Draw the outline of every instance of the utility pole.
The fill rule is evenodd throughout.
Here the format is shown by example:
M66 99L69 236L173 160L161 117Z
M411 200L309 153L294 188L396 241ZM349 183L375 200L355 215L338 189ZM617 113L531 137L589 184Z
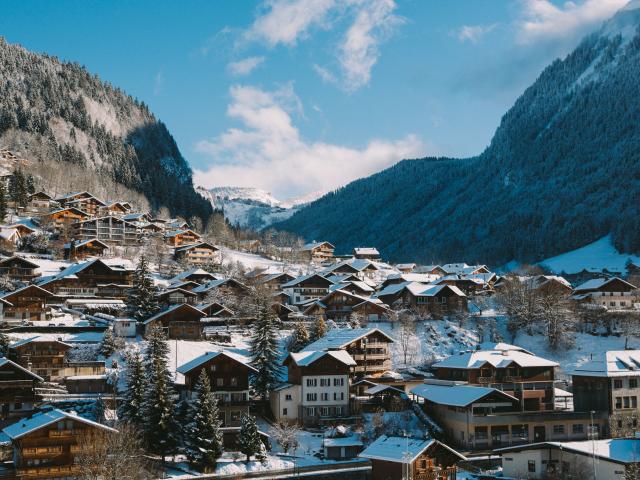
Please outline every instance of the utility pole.
M595 436L594 413L595 413L592 409L590 412L591 423L590 427L592 440L592 462L593 476L593 480L597 480L596 464L595 449Z

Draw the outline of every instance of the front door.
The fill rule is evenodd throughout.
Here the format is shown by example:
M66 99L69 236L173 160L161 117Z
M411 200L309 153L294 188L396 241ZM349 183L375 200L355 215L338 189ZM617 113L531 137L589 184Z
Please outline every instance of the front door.
M535 426L534 429L534 443L540 442L544 442L546 439L546 435L545 426Z

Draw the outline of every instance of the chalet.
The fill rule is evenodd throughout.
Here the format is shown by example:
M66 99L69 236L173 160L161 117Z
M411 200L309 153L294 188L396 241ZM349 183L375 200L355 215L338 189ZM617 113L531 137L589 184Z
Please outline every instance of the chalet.
M489 273L459 274L450 274L440 277L432 283L439 285L445 285L455 286L467 295L477 294L483 292L492 291L497 278L496 273Z
M296 278L282 285L283 292L289 296L289 302L294 305L298 305L306 303L312 300L319 299L327 294L332 283L329 279L317 274L312 274Z
M2 431L10 441L14 451L13 458L16 471L16 478L41 479L78 478L80 471L75 457L82 452L89 435L105 435L118 434L117 430L68 412L57 409L51 409L33 415L6 427Z
M431 439L421 439L405 437L391 437L382 435L360 453L359 457L369 459L372 465L372 480L404 479L411 480L436 479L441 480L455 480L457 476L457 462L467 460L464 456L441 442Z
M41 337L32 337L15 342L9 346L9 357L19 365L33 372L47 381L55 381L64 377L65 359L67 351L73 346L58 340L54 340Z
M152 327L156 326L166 330L170 339L198 339L202 338L203 332L203 326L200 320L205 317L205 313L191 305L184 303L171 306L155 315L143 322L146 336Z
M226 278L208 282L193 289L193 292L197 294L199 300L203 301L209 296L217 292L223 295L240 296L247 292L248 287L242 283L232 278Z
M0 418L3 422L8 418L12 417L23 416L33 411L35 402L39 399L35 389L44 379L23 367L4 357L0 357Z
M379 270L376 264L366 259L348 259L330 266L320 273L324 275L337 274L345 274L357 276L360 280L373 279Z
M425 380L424 384L412 388L410 392L431 418L436 421L453 443L463 448L473 450L487 450L512 445L544 441L550 439L558 441L586 439L593 422L593 429L597 432L605 431L607 422L606 415L596 412L592 421L590 412L543 411L531 412L521 412L517 398L497 388L490 387L472 386L462 382L435 380Z
M113 216L103 216L79 221L71 225L73 238L80 241L91 239L97 239L110 244L122 246L127 246L138 245L140 241L140 235L137 227L133 224L125 221Z
M368 298L375 293L375 289L369 283L360 280L356 278L354 281L349 275L348 280L340 280L337 276L328 277L329 280L337 282L330 287L330 292L337 290L342 290L359 296Z
M198 242L198 243L176 247L174 251L174 256L177 261L183 261L188 265L193 266L212 265L221 264L222 259L219 247L207 242Z
M571 479L584 478L596 478L600 480L637 479L640 468L640 439L636 438L578 441L546 442L503 448L495 452L501 455L503 474L505 478L521 478L525 474L527 479L540 480L555 478Z
M433 284L441 277L440 275L423 273L403 273L399 274L394 274L387 276L385 280L380 285L380 290L382 290L389 286L393 285L413 283L419 283L425 285Z
M467 296L458 287L444 284L442 285L425 284L416 282L403 282L396 284L391 284L379 291L375 296L386 304L391 305L404 305L402 306L413 308L425 313L429 313L437 317L446 314L456 313L467 309Z
M99 215L122 215L124 220L129 221L127 214L132 207L127 203L119 202L109 202L99 209Z
M314 242L306 244L302 247L301 252L305 256L308 261L315 263L321 263L331 261L334 256L335 246L330 243L325 241L326 242Z
M396 269L400 271L402 273L411 273L415 269L417 265L414 263L402 263L396 265Z
M74 192L55 199L55 201L63 207L74 207L86 213L91 216L95 216L98 215L100 209L105 207L107 205L88 192L84 191L85 192Z
M21 238L36 233L37 230L25 222L18 222L7 225L7 229L13 229L17 230Z
M179 247L185 245L189 245L197 243L201 240L201 236L192 230L188 229L182 229L180 230L175 230L169 231L164 234L164 240L166 244L175 247Z
M53 198L49 195L42 191L40 191L29 195L28 200L28 209L33 212L41 213L45 213L50 211L54 204Z
M358 328L354 329L330 329L325 336L306 346L302 351L319 351L344 350L348 352L357 364L352 371L358 376L377 375L391 369L391 359L389 346L393 339L377 328Z
M186 303L190 304L194 304L197 296L195 292L189 290L178 288L171 288L173 289L166 290L158 294L158 298L159 302L165 305L173 305Z
M38 286L34 285L29 285L12 292L7 293L0 298L5 302L3 309L4 322L27 320L46 320L46 314L49 309L48 304L54 297L53 293Z
M124 337L135 338L137 333L136 324L136 320L129 318L115 318L112 322L113 331L115 336L120 337Z
M65 365L64 382L68 392L74 394L100 394L113 392L112 387L108 381L104 361L86 361L84 362L70 362Z
M439 276L443 276L448 274L449 272L445 271L440 265L419 265L413 268L413 273L422 273L431 274Z
M18 229L8 227L4 226L0 226L0 244L3 248L11 250L18 246L23 236Z
M316 302L316 306L322 306L324 311L324 318L340 322L348 321L354 313L361 313L364 319L370 321L387 320L391 312L380 300L374 300L351 293L345 290L334 290Z
M257 279L255 283L260 286L272 292L277 292L282 291L283 285L293 280L296 278L287 273L281 273L275 273L264 275Z
M50 224L57 230L63 232L72 224L86 219L90 217L89 214L75 207L64 207L50 212L42 217L45 224Z
M382 258L379 252L376 248L370 247L357 247L353 249L353 256L357 259L363 259L379 261Z
M571 283L561 276L549 275L539 275L531 278L532 285L535 290L544 294L554 294L564 296L571 294L572 288Z
M575 288L571 297L575 302L602 306L608 309L613 309L624 310L634 308L634 305L637 301L637 287L628 282L617 277L610 278L600 278L589 280Z
M442 265L439 267L447 274L464 274L466 275L482 273L490 273L490 271L486 265L469 265L465 263L451 263Z
M235 313L230 309L217 302L211 302L209 303L204 303L196 305L196 308L204 312L207 318L227 318L235 316Z
M461 352L436 363L432 367L436 378L441 380L464 381L471 385L490 386L504 391L518 400L521 411L551 411L555 409L555 370L559 365L555 362L536 356L530 352L515 346L502 343L495 344L482 344L479 350Z
M218 399L221 419L224 427L238 427L243 414L249 414L250 394L249 377L257 371L250 364L248 359L232 352L222 351L220 352L208 352L199 356L187 363L178 367L177 371L183 375L185 380L185 387L184 396L188 399L192 398L198 378L203 370L209 375L212 390Z
M64 252L65 258L72 260L83 260L89 257L103 256L109 249L109 244L95 238L88 239L79 241L73 240L69 243L64 244Z
M273 415L278 420L301 423L306 426L314 426L342 421L349 416L349 380L351 369L357 365L354 359L344 350L318 351L307 350L299 353L289 353L282 365L287 366L288 376L287 383L274 390L270 395L270 402Z
M280 320L285 321L289 320L290 316L298 311L293 307L279 302L271 303L271 308L273 312L277 315Z
M180 283L189 281L190 282L194 282L198 284L203 284L215 280L221 279L221 276L217 274L211 273L200 268L195 267L191 269L181 272L170 280L170 285L174 286Z
M5 276L15 281L31 282L41 274L35 270L39 269L39 265L25 258L17 256L14 256L6 258L0 260L0 275Z

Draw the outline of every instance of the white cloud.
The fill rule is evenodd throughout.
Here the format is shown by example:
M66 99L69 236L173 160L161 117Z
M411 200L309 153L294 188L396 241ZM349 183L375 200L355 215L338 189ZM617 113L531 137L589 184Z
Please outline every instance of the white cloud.
M523 43L531 43L538 40L570 36L591 25L596 24L610 17L618 10L627 4L629 0L584 0L580 2L567 1L561 6L554 5L550 0L524 0L524 8L522 20L518 22L518 42Z
M325 83L337 83L338 81L333 73L327 69L319 65L314 63L312 66L314 70L320 77Z
M232 75L236 76L247 75L260 65L265 61L265 57L261 56L252 56L239 61L228 63L227 68Z
M159 95L163 92L165 84L165 79L164 74L162 70L161 70L156 73L154 80L153 95Z
M208 170L195 170L195 182L206 187L233 185L262 188L284 197L320 190L331 190L363 176L368 175L387 167L404 158L411 158L424 155L425 147L417 137L410 135L400 140L392 141L377 139L372 140L363 148L354 148L323 142L315 142L304 139L293 123L292 115L302 109L290 84L271 93L251 86L236 85L230 88L231 102L227 110L227 115L241 122L243 127L229 129L214 139L197 142L196 149L211 156L213 163Z
M472 43L477 43L487 34L494 30L499 24L495 23L490 25L465 25L458 29L455 34L459 41L463 42L468 41Z

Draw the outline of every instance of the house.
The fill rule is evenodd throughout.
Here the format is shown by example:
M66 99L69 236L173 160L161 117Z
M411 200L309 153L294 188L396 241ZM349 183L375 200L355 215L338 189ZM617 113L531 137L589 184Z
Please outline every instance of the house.
M460 274L448 274L441 277L432 283L438 285L444 284L457 287L467 295L471 295L493 290L493 287L497 279L495 273L492 272L488 273Z
M11 250L18 246L23 236L18 229L4 226L0 226L0 246L6 249Z
M35 285L29 285L12 292L7 293L0 298L5 302L3 306L3 317L5 322L28 320L46 320L46 315L49 309L48 304L54 297L54 294L47 290Z
M190 229L181 229L177 230L167 231L164 235L164 240L166 244L175 247L179 247L185 245L189 245L197 243L201 240L201 236L192 230Z
M598 278L589 280L575 288L571 297L574 300L579 303L587 303L595 305L599 305L612 310L624 310L634 308L634 305L637 301L637 287L630 283L617 277L610 278Z
M90 216L94 216L98 215L100 209L106 206L106 204L98 199L88 192L84 191L82 192L74 192L55 199L55 201L63 207L74 207L86 213Z
M283 285L293 280L296 278L287 273L279 272L281 273L277 273L267 274L256 279L255 284L269 291L274 292L278 292L283 289Z
M118 337L123 337L132 338L136 337L136 320L129 318L115 318L112 322L114 335Z
M313 304L315 309L306 308L304 312L307 315L311 315L322 316L326 319L342 322L348 321L355 314L360 314L363 320L370 321L374 321L387 320L392 312L379 300L374 300L354 294L341 289L332 291Z
M174 252L174 256L177 261L182 261L191 266L199 266L217 264L221 264L222 258L220 248L208 242L200 242L195 244L183 245L175 248Z
M40 273L36 271L39 267L39 265L25 258L17 256L14 256L6 258L0 260L0 275L5 276L12 280L16 281L29 282L40 276Z
M382 331L376 328L368 328L342 329L338 328L329 330L325 336L306 346L302 351L320 351L345 350L356 362L353 372L356 376L377 375L391 369L390 345L394 340Z
M360 453L358 457L369 459L372 465L372 480L404 479L413 480L433 479L442 480L455 480L457 476L456 463L466 460L464 456L446 445L436 440L405 437L395 437L382 435Z
M65 359L68 351L73 346L58 340L54 340L41 337L32 337L15 342L9 346L9 358L24 368L33 372L47 381L56 381L64 377Z
M572 377L574 409L580 411L603 411L609 416L609 434L616 437L632 435L638 430L638 423L640 419L640 406L638 400L640 396L640 350L624 350L622 351L608 351L593 355L591 360L578 367L571 373Z
M415 269L417 265L414 263L400 263L402 264L398 264L394 267L402 273L411 273Z
M35 402L39 400L38 396L35 389L44 379L40 376L4 357L0 357L0 419L3 421L10 417L24 416L33 410Z
M217 274L211 273L202 269L203 268L194 267L194 268L181 272L170 280L170 287L175 288L179 283L188 282L194 282L198 284L203 284L214 280L218 280L222 278L221 276Z
M551 478L596 478L600 480L620 480L637 477L640 466L640 439L634 438L614 439L567 442L543 442L500 449L496 451L501 457L504 477L511 478L546 479Z
M353 256L357 259L362 259L373 260L377 261L381 259L381 255L377 249L372 247L357 247L353 249Z
M107 216L91 218L79 221L71 225L72 232L71 237L79 241L93 239L97 239L109 244L123 246L132 246L140 244L140 233L135 225L114 216L109 215Z
M204 303L196 305L196 309L197 308L205 313L207 318L220 318L222 317L227 318L235 316L235 313L230 309L217 302L211 302L209 303Z
M202 301L206 300L209 295L215 292L218 292L227 296L236 296L236 297L244 295L247 291L248 287L242 283L232 278L225 278L221 279L213 280L204 284L194 288L192 291L198 295L198 299Z
M250 394L249 377L257 371L251 366L248 359L235 353L226 351L208 352L195 358L189 362L178 367L177 372L184 375L185 383L184 398L191 400L195 386L202 370L209 376L212 390L218 399L220 415L224 427L239 427L242 415L249 413Z
M270 402L273 415L278 420L293 422L298 422L306 426L314 426L343 421L349 416L349 380L351 369L356 366L356 362L345 350L323 351L306 351L288 354L283 363L287 367L288 375L287 383L274 390L270 395Z
M347 436L342 436L324 437L322 445L324 459L335 460L348 460L357 457L364 447L360 437L356 435L351 435Z
M366 259L356 259L350 258L334 264L327 267L320 273L326 276L340 274L353 275L361 280L373 280L380 269L372 262Z
M173 289L166 290L160 293L158 297L159 302L165 305L173 305L185 303L192 304L196 303L195 302L198 294L192 291L180 288L171 288Z
M375 296L387 305L396 305L417 310L424 314L430 314L437 318L448 314L452 314L467 311L467 296L458 287L444 284L440 285L426 284L413 281L394 284L389 285L378 292Z
M77 362L69 363L65 366L64 383L67 389L70 394L104 394L113 392L113 387L108 380L108 376L105 370L105 361L88 361L86 362Z
M28 224L26 224L31 222L18 222L7 225L7 229L13 229L17 230L21 238L36 233L37 230Z
M52 409L37 413L6 427L2 431L10 441L13 448L13 459L17 478L40 479L65 478L77 478L80 472L75 457L83 451L87 436L92 435L103 435L118 434L117 430L68 412L57 409Z
M315 241L304 245L301 249L301 252L309 262L320 263L331 261L334 256L335 246L328 242L315 242Z
M68 233L66 231L71 224L84 220L90 217L89 214L75 207L64 207L52 211L42 216L44 224L49 224L56 230L63 233Z
M469 265L465 263L450 263L439 266L439 268L447 274L465 274L490 273L490 271L486 265Z
M109 248L108 244L96 238L84 239L86 240L77 241L73 240L69 243L64 244L64 252L65 258L73 260L83 260L89 257L103 256L107 252Z
M460 352L432 365L432 369L436 378L441 380L464 381L470 385L489 386L498 388L518 399L521 411L552 411L555 407L554 389L555 383L555 370L559 365L555 362L536 356L530 352L515 346L502 343L495 344L481 344L477 350Z
M410 393L426 412L444 431L451 442L463 448L471 450L488 450L506 446L544 441L548 439L562 441L587 439L587 432L592 430L598 433L606 431L607 420L606 416L597 411L592 417L590 412L542 411L522 412L518 398L502 390L488 386L474 386L461 382L426 379L424 383L411 389Z
M40 213L44 213L50 211L55 202L54 202L52 197L43 191L39 191L28 196L28 204L27 206L30 211Z
M301 305L313 300L319 299L327 294L331 285L333 284L330 280L318 274L311 274L298 277L286 283L282 284L282 291L289 296L289 303L295 305Z
M99 215L118 215L123 216L124 220L130 221L130 219L126 217L132 206L126 202L120 202L116 201L106 203L105 206L99 209Z
M160 312L143 322L145 335L147 335L151 327L156 326L165 329L168 333L168 337L172 339L200 339L203 335L203 325L200 320L205 317L205 313L191 305L184 303L171 306Z

